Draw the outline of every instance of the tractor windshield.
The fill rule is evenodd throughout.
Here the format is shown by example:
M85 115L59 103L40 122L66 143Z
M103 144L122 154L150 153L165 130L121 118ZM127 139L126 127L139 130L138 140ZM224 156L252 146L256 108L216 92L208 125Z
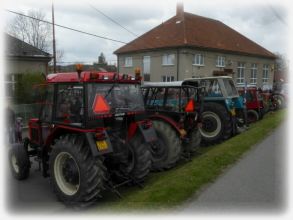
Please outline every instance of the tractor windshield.
M104 114L109 114L124 113L132 111L144 111L144 105L141 92L140 85L136 84L88 84L88 102L89 116Z
M239 96L236 88L234 84L233 80L229 79L225 79L223 80L224 84L227 94L228 97L232 97Z

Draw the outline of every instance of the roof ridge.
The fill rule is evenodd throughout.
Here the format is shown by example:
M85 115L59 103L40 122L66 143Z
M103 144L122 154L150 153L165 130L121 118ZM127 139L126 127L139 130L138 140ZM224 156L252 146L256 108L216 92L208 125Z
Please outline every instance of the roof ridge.
M211 18L204 16L196 14L195 14L188 12L184 12L184 15L190 15L188 16L198 17L213 21L220 22L222 21L212 18Z

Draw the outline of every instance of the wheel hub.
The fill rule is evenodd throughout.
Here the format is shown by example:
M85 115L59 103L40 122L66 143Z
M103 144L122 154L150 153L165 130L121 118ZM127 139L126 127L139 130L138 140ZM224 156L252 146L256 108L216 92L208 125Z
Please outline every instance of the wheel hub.
M153 157L153 158L158 159L162 158L165 155L166 151L165 143L159 138L157 138L159 139L155 142L151 144L151 153Z
M203 126L202 126L204 130L208 132L212 132L217 129L217 121L216 119L211 117L206 117L208 118L205 118L203 122Z
M200 131L203 137L208 138L213 138L220 134L222 127L222 123L220 118L216 113L209 111L203 113L203 119L202 128L200 128Z
M79 172L74 160L72 158L68 158L65 162L63 166L62 170L64 177L67 182L72 184L77 185L79 181Z
M66 152L62 152L57 155L57 156L54 163L54 174L56 182L60 190L65 194L70 196L75 194L79 190L80 182L80 173L79 168L75 160L70 153Z
M19 167L17 159L15 155L12 155L11 159L11 163L13 168L16 173L19 173Z

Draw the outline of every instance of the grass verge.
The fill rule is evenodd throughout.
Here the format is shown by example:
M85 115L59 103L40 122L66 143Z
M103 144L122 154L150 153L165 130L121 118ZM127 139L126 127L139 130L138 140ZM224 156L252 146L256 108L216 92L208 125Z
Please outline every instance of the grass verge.
M223 171L226 168L234 163L246 152L263 139L279 125L285 118L287 110L280 110L280 111L267 114L264 119L250 126L249 130L226 141L220 144L200 149L199 155L193 157L190 162L184 162L180 164L175 168L171 170L159 173L152 173L148 179L143 189L136 187L129 187L122 190L123 199L109 198L102 202L98 206L98 210L124 211L155 210L162 210L174 207L185 201L207 183L214 181Z

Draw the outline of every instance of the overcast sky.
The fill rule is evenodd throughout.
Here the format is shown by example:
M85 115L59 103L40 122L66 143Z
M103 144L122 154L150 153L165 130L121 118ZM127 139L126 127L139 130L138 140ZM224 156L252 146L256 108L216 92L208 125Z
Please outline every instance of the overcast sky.
M129 42L136 37L115 24L93 9L90 5L91 4L136 34L140 35L160 24L175 15L176 11L176 0L160 0L136 1L124 0L118 1L84 0L86 1L64 0L60 1L54 0L55 12L55 23L95 34L104 36L126 42ZM282 0L276 1L246 0L244 4L240 1L216 0L187 0L182 2L184 3L184 10L191 13L219 20L272 52L276 53L287 54L288 45L289 23L287 17L289 7ZM102 52L104 53L108 62L112 63L116 61L116 56L112 53L124 44L109 41L85 35L56 27L56 39L58 49L64 50L63 62L92 62L97 61L98 55ZM7 0L3 5L5 9L14 10L25 14L29 9L42 10L50 21L51 17L51 0L44 0L40 1L34 0ZM7 25L13 19L14 15L5 12L4 16Z

